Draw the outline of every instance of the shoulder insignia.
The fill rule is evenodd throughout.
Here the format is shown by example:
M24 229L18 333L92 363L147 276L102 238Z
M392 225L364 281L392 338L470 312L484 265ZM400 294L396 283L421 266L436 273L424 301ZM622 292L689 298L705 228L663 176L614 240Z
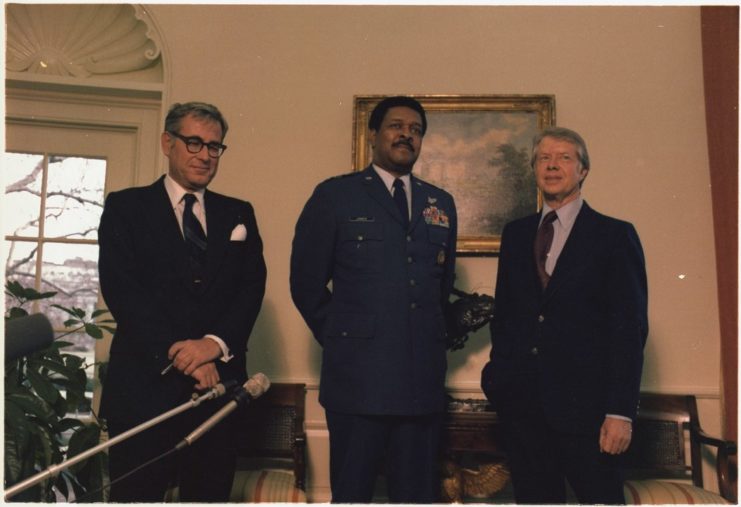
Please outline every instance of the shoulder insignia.
M323 181L323 182L327 182L335 180L338 180L354 176L358 174L357 172L349 172L351 173L346 173L332 176Z

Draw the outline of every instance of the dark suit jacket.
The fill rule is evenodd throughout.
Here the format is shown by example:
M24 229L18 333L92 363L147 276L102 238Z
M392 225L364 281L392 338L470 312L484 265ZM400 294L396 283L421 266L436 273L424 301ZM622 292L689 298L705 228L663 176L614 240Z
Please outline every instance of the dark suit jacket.
M453 285L457 227L456 211L452 195L412 176L412 216L408 232L402 229L402 218L388 190L371 166L364 171L333 178L318 185L297 222L291 259L291 291L294 302L323 348L320 401L325 408L333 411L358 414L410 415L440 412L444 409L445 396L446 348L443 309ZM331 290L326 286L331 279Z
M194 289L188 267L186 246L163 182L164 176L150 186L128 189L112 193L107 197L99 231L100 256L99 263L101 289L106 303L117 323L117 329L111 346L108 373L103 386L101 412L104 417L122 419L133 424L155 416L187 400L193 391L193 379L173 370L163 376L159 373L169 364L167 351L174 342L186 339L197 339L208 333L218 336L226 343L234 357L229 363L215 361L222 381L235 380L241 383L246 379L246 344L260 308L265 288L266 270L262 252L262 244L252 206L247 202L206 191L204 198L206 210L208 243L206 268L201 290ZM230 241L231 232L237 224L244 224L247 231L246 241Z
M533 257L533 245L540 215L534 215L509 223L503 231L496 289L497 315L491 326L492 344L491 357L482 374L482 387L491 402L504 415L527 415L532 409L533 399L539 398L546 417L552 426L563 431L582 433L597 433L607 413L635 418L638 403L644 344L647 336L647 285L644 258L638 235L632 225L594 212L585 202L574 224L545 292L541 291Z

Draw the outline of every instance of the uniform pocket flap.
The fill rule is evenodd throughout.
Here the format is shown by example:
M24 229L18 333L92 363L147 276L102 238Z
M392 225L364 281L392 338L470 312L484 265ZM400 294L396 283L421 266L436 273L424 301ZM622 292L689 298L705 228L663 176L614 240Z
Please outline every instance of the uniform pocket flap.
M379 223L367 221L353 221L352 219L342 225L339 232L339 241L352 241L379 240L383 239L382 225Z
M429 242L435 244L443 246L447 246L448 242L449 234L449 229L443 227L437 226L428 226L428 238Z

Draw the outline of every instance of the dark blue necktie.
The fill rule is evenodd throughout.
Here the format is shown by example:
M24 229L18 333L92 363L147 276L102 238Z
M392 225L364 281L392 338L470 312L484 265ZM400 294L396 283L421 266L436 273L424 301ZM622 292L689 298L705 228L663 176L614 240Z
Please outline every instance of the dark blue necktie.
M407 197L404 188L404 183L400 178L395 178L393 185L394 190L393 194L393 198L402 217L404 229L407 230L409 226L409 215Z
M196 201L195 195L190 193L186 193L183 198L185 204L183 214L183 230L185 242L188 249L190 265L193 276L194 283L200 283L202 279L202 274L205 263L205 257L207 245L206 236L200 222L195 215L193 211L193 206Z
M542 288L545 289L549 281L550 277L546 271L545 264L553 239L554 234L553 223L556 220L557 216L555 211L551 211L545 215L537 232L534 244L534 253L536 265Z

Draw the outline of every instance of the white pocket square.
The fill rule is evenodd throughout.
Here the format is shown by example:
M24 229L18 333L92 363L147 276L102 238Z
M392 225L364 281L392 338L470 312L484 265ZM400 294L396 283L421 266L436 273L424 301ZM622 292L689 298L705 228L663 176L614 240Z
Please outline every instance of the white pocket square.
M230 241L245 241L247 236L247 232L246 228L244 224L237 224L231 232Z

